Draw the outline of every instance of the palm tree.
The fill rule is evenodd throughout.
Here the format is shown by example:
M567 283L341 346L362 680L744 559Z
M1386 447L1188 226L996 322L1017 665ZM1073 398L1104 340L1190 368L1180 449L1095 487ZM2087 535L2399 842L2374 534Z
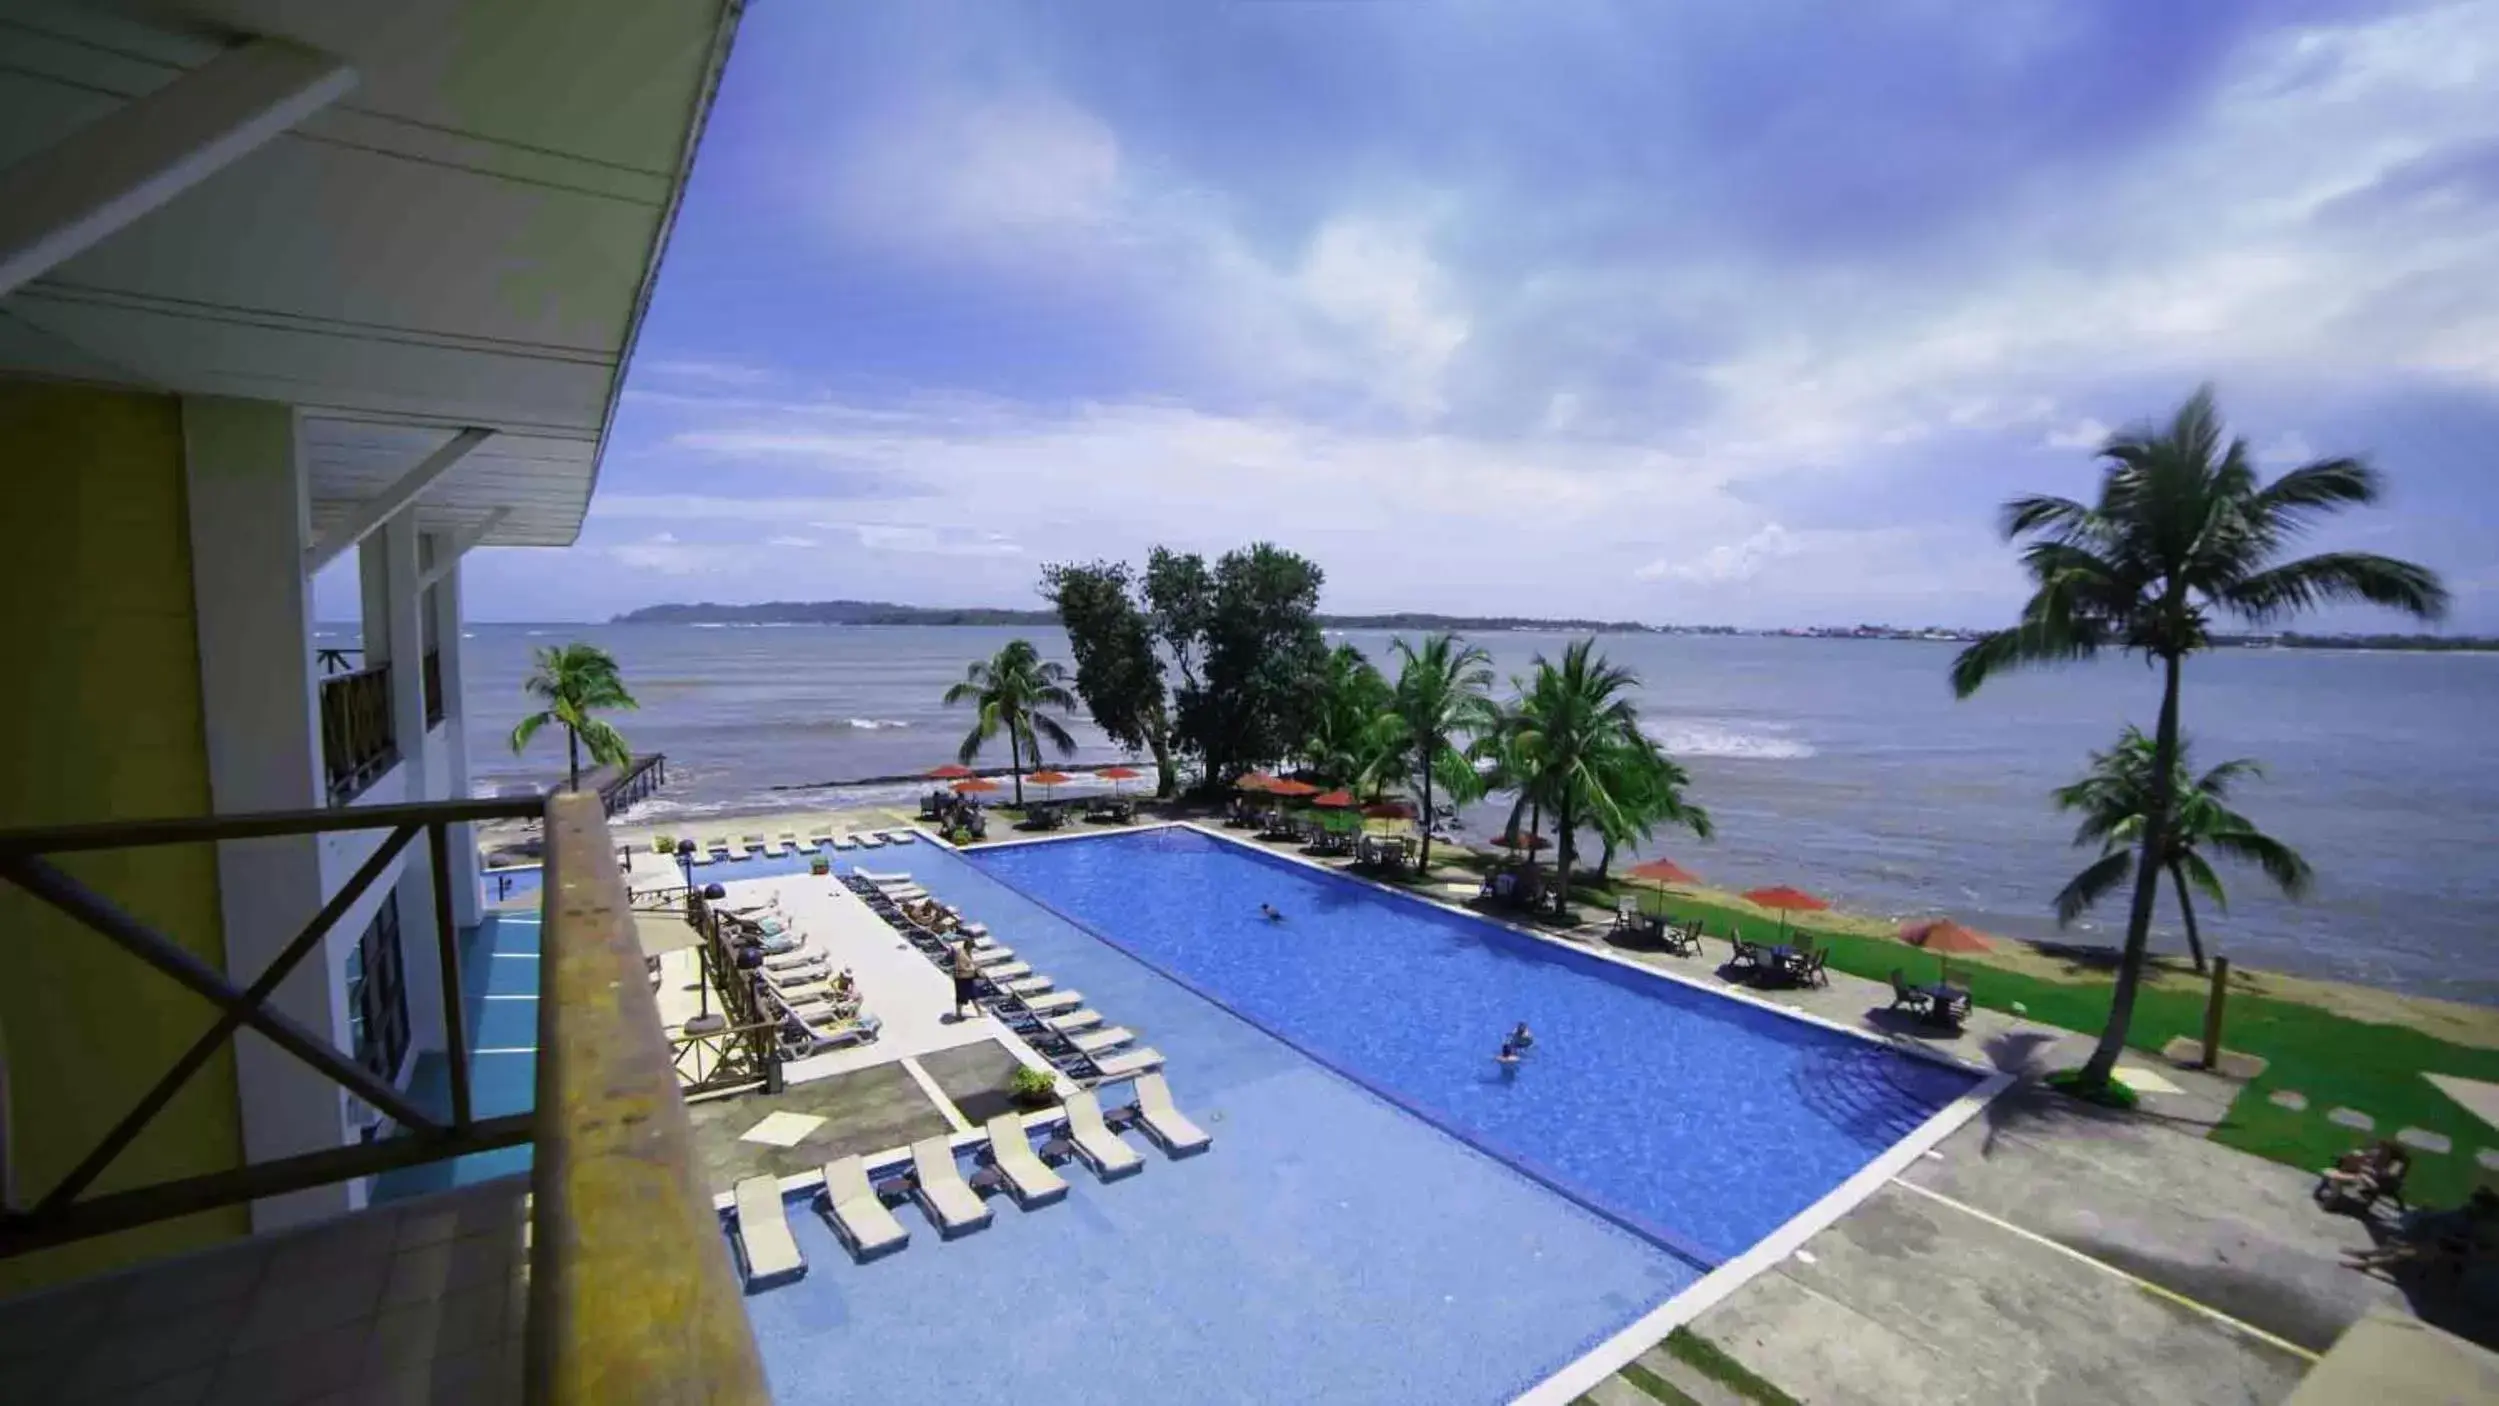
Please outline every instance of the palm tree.
M1607 790L1617 798L1620 806L1610 822L1601 816L1597 824L1603 843L1597 877L1605 878L1619 847L1652 839L1660 825L1677 825L1704 840L1713 836L1714 824L1706 809L1688 802L1684 794L1690 776L1644 734L1615 743L1599 761L1599 768L1609 779Z
M2179 744L2181 675L2185 657L2207 647L2215 614L2262 626L2328 603L2361 600L2432 620L2443 614L2448 594L2434 573L2411 563L2364 552L2326 552L2283 562L2280 555L2305 528L2338 509L2376 502L2382 491L2381 475L2357 458L2326 458L2260 483L2242 439L2227 440L2209 387L2188 399L2166 427L2145 426L2115 433L2102 448L2103 477L2094 503L2040 494L2008 502L2001 524L2008 540L2027 539L2022 559L2037 588L2016 626L1984 635L1957 656L1950 675L1957 695L1967 697L1995 675L2014 668L2094 657L2105 648L2141 654L2162 671L2162 695L2131 907L2107 1026L2074 1086L2087 1095L2104 1089L2123 1046L2140 982L2162 856L2166 855Z
M535 649L533 671L523 684L526 694L545 701L548 706L521 719L510 735L511 750L518 755L539 731L552 723L565 727L568 745L568 789L579 791L581 751L586 743L594 762L622 767L631 757L626 741L611 724L592 715L596 709L634 709L639 706L624 687L616 660L604 650L584 642Z
M1319 696L1312 715L1311 732L1300 750L1309 767L1331 783L1375 789L1393 770L1395 753L1401 749L1402 737L1382 724L1392 704L1392 690L1377 668L1353 645L1340 645L1327 656L1315 686Z
M1042 708L1073 712L1080 703L1065 685L1066 671L1060 664L1043 661L1028 640L1012 640L991 659L975 661L968 666L965 679L949 687L942 701L948 706L970 701L979 709L976 721L959 748L959 762L969 766L987 742L1003 733L1009 742L1015 804L1022 807L1021 769L1027 759L1040 760L1040 742L1045 739L1063 756L1072 755L1077 743L1065 727Z
M2189 763L2190 744L2181 736L2172 788L2173 810L2162 867L2174 884L2195 971L2207 970L2190 889L2202 890L2217 906L2226 907L2226 894L2204 851L2256 865L2288 898L2304 897L2314 873L2297 851L2265 833L2227 804L2229 789L2240 777L2262 777L2262 765L2251 759L2233 759L2196 777ZM2130 724L2110 752L2093 752L2084 779L2054 792L2058 808L2082 812L2075 845L2100 847L2100 859L2077 875L2056 898L2059 925L2072 922L2129 877L2151 802L2155 741Z
M1556 827L1556 906L1566 904L1578 823L1589 822L1619 831L1625 828L1624 804L1629 785L1623 755L1645 744L1632 695L1639 682L1633 671L1611 664L1595 652L1594 638L1571 642L1558 665L1538 655L1528 692L1521 702L1519 731L1514 744L1528 763L1532 793L1552 806Z
M1458 739L1488 730L1496 720L1487 695L1493 682L1489 653L1448 633L1427 634L1419 649L1400 636L1391 641L1400 661L1392 708L1402 724L1405 757L1420 776L1422 836L1419 872L1429 872L1436 783L1465 782L1458 772L1467 772Z

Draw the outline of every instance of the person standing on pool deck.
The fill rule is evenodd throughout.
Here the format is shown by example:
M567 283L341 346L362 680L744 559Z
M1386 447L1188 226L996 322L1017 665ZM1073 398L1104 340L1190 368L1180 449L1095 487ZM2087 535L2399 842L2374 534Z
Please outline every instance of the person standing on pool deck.
M956 949L951 964L955 1002L954 1016L958 1020L964 1019L964 1008L968 1005L976 1006L977 997L976 984L978 969L974 954L974 938L966 934Z

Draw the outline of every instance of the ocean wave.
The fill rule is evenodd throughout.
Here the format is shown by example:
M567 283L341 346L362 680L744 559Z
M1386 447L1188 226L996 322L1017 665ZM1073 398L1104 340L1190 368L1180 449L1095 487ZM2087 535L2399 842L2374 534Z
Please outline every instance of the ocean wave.
M853 729L871 731L909 728L911 724L904 720L880 719L853 717L845 720L848 727Z
M1810 744L1794 738L1743 731L1708 723L1662 722L1648 725L1646 730L1670 755L1681 757L1708 757L1753 760L1795 760L1815 757L1816 751Z

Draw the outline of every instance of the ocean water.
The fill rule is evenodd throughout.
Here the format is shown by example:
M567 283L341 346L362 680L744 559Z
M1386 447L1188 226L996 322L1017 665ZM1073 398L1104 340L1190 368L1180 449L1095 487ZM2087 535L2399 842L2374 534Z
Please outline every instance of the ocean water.
M1792 883L1854 910L1889 916L1941 914L2017 936L2053 936L2052 896L2087 859L2048 797L2127 721L2153 722L2159 683L2141 665L2124 660L2008 677L1957 703L1945 679L1953 644L1702 636L1608 636L1603 650L1641 675L1643 716L1693 775L1692 798L1712 810L1719 834L1708 844L1671 834L1652 847L1726 888ZM2499 809L2488 799L2499 792L2499 655L2217 652L2189 664L2185 719L2200 762L2253 755L2270 773L2242 788L2241 807L2310 858L2319 880L2306 903L2279 900L2255 874L2228 870L2229 911L2201 913L2209 941L2248 965L2499 1005ZM466 645L472 762L482 786L548 780L563 767L561 738L543 738L519 759L506 746L532 647L583 638L614 651L643 707L617 721L635 747L668 754L670 786L632 817L658 819L917 796L915 785L844 789L816 783L916 772L952 759L969 717L939 700L968 664L1023 632L1053 658L1069 657L1055 629L474 625ZM1564 646L1565 636L1519 633L1484 636L1504 678ZM1120 754L1079 718L1077 764L1105 764ZM2079 924L2072 938L2104 942L2123 917L2115 905ZM1342 638L1385 660L1389 637L1353 631ZM1483 807L1468 830L1488 834L1500 815Z

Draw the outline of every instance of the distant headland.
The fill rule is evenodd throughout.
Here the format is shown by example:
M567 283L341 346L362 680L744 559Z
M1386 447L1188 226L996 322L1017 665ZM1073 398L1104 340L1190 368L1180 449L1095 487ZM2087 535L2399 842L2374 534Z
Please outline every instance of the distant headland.
M616 616L612 624L801 624L899 626L1054 626L1059 623L1055 610L1037 609L924 607L872 601L837 600L812 602L769 602L753 604L675 603L648 606ZM1531 631L1617 633L1661 633L1661 629L1636 622L1402 612L1370 615L1317 615L1318 624L1329 629L1426 631Z
M1060 623L1054 610L983 607L926 607L874 601L836 600L742 604L669 603L647 606L615 616L610 623L643 624L1046 627ZM1322 614L1316 617L1323 629L1339 630L1642 634L1687 634L1969 642L1980 632L1959 627L1867 625L1747 630L1725 625L1654 625L1636 621L1398 612L1382 614ZM2283 634L2217 636L2215 644L2222 647L2326 650L2499 651L2499 638L2478 636Z

